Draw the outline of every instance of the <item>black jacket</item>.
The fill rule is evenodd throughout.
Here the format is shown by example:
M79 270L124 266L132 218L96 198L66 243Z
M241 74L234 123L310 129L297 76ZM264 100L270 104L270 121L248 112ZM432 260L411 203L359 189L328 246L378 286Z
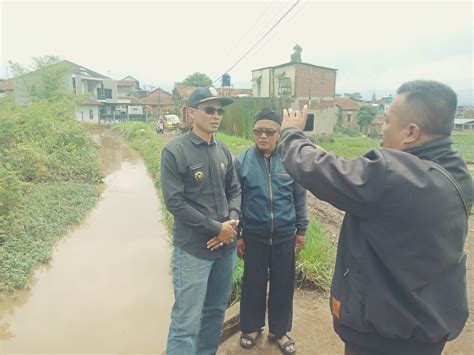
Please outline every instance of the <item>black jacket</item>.
M207 249L207 241L219 234L222 227L222 223L230 219L239 219L241 198L240 184L236 175L231 154L223 143L215 139L209 144L191 131L172 140L163 149L161 159L161 185L165 204L174 217L173 242L190 254L200 259L214 259L234 251L236 242L213 251Z
M280 145L283 162L291 176L319 198L346 212L340 234L330 302L336 329L341 325L360 332L377 334L385 338L400 339L411 339L421 342L432 343L455 338L461 331L468 316L466 285L466 256L463 249L468 227L468 217L456 188L430 161L440 164L453 176L462 189L470 212L473 191L472 180L466 167L459 155L451 150L451 139L443 138L406 151L383 149L370 151L363 157L347 160L317 148L298 130L292 129L284 131Z

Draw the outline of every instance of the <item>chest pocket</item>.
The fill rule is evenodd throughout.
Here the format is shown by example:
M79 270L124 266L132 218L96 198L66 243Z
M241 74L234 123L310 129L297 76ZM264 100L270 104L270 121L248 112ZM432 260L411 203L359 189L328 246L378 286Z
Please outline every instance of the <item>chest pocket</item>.
M187 172L187 177L190 182L201 183L205 182L205 180L209 178L208 175L208 171L207 167L205 163L199 163L201 164L192 165L188 165Z
M198 194L202 194L205 187L208 183L209 179L209 168L207 162L201 163L192 162L187 164L186 171L184 177L184 193L193 200Z

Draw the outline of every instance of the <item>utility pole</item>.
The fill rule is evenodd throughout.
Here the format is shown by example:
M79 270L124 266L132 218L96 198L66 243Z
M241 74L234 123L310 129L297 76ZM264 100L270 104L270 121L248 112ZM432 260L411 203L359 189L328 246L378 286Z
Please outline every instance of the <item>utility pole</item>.
M160 118L161 106L160 108L161 102L161 89L159 86L158 91L158 119Z

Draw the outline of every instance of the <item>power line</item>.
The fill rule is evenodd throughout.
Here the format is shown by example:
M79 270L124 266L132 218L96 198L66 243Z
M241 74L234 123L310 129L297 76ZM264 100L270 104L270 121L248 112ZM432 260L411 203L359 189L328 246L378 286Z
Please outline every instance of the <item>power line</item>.
M279 23L283 20L300 1L301 0L297 0L295 4L293 4L277 22L271 27L255 45L251 48L235 63L224 73L227 73L229 72L237 65L266 37ZM223 74L213 81L213 83L217 82L218 80L222 78Z
M278 34L278 30L274 32L273 33L256 51L253 54L253 56L256 56L267 44L271 42L274 37ZM296 12L294 12L292 16L285 22L288 24L290 24L295 17L303 10L307 3L305 2L302 3L302 4Z
M235 44L230 47L225 56L227 59L230 55L237 47L242 41L251 31L255 26L255 25L259 24L264 15L266 15L269 9L272 7L273 3L271 1L269 4L258 17L255 21L249 28L244 35L243 34Z

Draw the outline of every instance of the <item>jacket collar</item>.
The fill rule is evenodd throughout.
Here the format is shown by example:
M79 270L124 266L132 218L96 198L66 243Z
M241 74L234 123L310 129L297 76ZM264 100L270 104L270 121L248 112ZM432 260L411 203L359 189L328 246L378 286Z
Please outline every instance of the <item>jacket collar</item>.
M203 144L208 145L208 143L200 137L193 132L194 131L189 131L188 134L189 139L196 145L200 145ZM209 145L211 145L215 144L215 135L213 135L211 139L211 143Z
M256 144L254 144L254 148L256 153L258 153L263 159L264 157L264 155L262 151L258 148ZM274 156L278 155L278 145L277 145L274 150L270 155L269 158L273 158Z
M438 161L440 157L452 151L451 147L452 143L450 136L432 140L424 144L410 148L405 150L405 152L412 154L424 160Z

